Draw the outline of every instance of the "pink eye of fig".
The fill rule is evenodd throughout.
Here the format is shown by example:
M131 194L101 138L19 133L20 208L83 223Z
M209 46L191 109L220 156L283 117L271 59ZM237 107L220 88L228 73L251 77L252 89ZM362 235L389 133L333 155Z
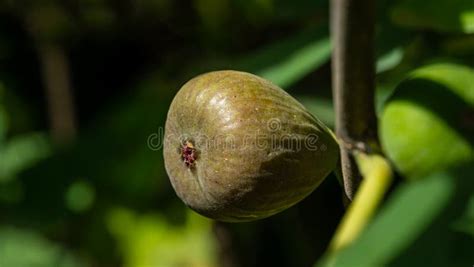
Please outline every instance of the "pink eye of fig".
M197 158L196 151L196 150L193 145L190 141L185 141L181 148L181 157L186 166L189 168L193 167L194 164Z
M260 77L247 73L235 71L217 71L201 75L187 82L179 91L170 105L165 127L164 156L165 166L173 188L186 205L197 212L213 219L232 222L251 221L267 217L284 210L300 201L312 192L336 166L339 153L338 146L329 130L297 101L283 90ZM177 147L179 156L175 155Z

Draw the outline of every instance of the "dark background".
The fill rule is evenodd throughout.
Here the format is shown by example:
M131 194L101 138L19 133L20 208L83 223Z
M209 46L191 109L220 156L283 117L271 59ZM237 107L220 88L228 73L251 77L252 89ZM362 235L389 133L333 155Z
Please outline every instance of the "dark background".
M331 95L328 1L294 0L193 0L125 0L13 1L1 0L0 5L0 266L268 266L311 266L325 250L343 212L340 186L332 175L308 198L285 212L259 222L216 225L188 210L174 194L163 166L162 151L149 148L146 140L163 126L170 101L181 85L197 74L217 69L237 69L261 75L287 90L330 127L334 126ZM378 1L376 33L377 77L377 108L406 73L422 64L444 60L469 65L474 62L474 40L472 24L464 24L459 18L464 11L474 10L470 1L437 0L429 2L418 0Z

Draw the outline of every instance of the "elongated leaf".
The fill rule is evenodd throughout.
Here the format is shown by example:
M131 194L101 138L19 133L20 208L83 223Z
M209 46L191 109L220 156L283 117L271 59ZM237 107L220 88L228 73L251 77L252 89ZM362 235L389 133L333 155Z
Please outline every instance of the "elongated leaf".
M268 68L263 69L257 72L258 75L276 83L282 87L286 87L292 84L321 65L329 59L331 48L330 42L328 37L324 37L323 39L317 40L306 45L297 51L295 51L287 56L285 61L276 64Z
M335 115L333 105L330 99L318 98L310 96L296 96L297 99L315 116L328 126L332 128L334 127L335 119Z
M385 207L355 243L331 258L327 259L316 266L362 266L367 267L374 266L417 266L424 265L429 257L436 258L435 262L431 260L429 266L460 266L456 264L452 265L448 263L453 262L468 264L466 255L471 255L465 250L474 244L474 239L455 231L452 225L453 218L465 207L474 184L469 176L473 167L447 173L438 173L419 181L405 184L396 191ZM440 250L438 255L428 256L430 252L427 248Z
M309 73L315 70L329 60L331 52L331 46L327 30L311 28L300 33L265 47L258 51L245 57L242 61L236 64L237 68L259 75L286 89Z
M399 47L397 47L385 54L378 58L376 64L376 72L379 73L389 70L393 68L400 63L403 57L403 49Z

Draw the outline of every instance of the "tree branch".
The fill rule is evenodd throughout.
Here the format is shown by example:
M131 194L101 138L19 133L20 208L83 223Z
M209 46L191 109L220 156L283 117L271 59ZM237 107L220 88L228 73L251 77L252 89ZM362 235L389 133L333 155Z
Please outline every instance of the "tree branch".
M374 99L374 44L374 26L375 0L331 0L331 31L333 47L332 70L333 94L335 102L336 120L336 134L341 143L341 159L345 193L348 199L352 200L355 192L361 180L360 174L351 151L356 150L368 150L371 144L376 144L376 121Z
M213 231L218 242L218 258L219 266L224 267L237 267L241 265L236 254L235 245L235 241L229 228L227 224L219 221L213 221Z
M53 141L58 144L66 144L75 139L77 130L76 111L75 107L73 87L71 83L70 62L63 43L66 35L66 28L62 24L66 23L67 13L57 5L37 5L32 2L26 5L13 5L14 12L23 21L25 29L30 33L35 46L38 57L39 66L41 70L43 86L44 87L48 108L48 112L51 136Z
M69 75L69 62L64 50L61 46L43 42L37 45L40 62L42 66L43 81L46 91L49 112L49 116L51 127L51 132L53 139L56 143L66 143L74 139L77 129L75 115L75 111L72 88Z

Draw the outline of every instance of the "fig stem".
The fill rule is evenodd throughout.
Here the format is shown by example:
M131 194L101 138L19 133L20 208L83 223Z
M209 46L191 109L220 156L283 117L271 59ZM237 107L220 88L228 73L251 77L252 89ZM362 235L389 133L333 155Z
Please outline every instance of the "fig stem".
M329 247L329 253L332 254L340 250L355 240L371 219L375 213L378 207L389 188L393 178L391 166L384 157L376 154L368 154L360 152L354 154L359 169L364 178L357 193L354 198L334 235Z
M359 1L345 0L331 0L331 35L333 46L332 71L333 92L336 117L336 133L341 145L341 165L343 177L344 191L347 198L352 200L361 180L361 176L352 153L359 148L361 144L365 147L377 143L377 130L374 99L375 78L374 55L375 1L376 0L363 0Z

